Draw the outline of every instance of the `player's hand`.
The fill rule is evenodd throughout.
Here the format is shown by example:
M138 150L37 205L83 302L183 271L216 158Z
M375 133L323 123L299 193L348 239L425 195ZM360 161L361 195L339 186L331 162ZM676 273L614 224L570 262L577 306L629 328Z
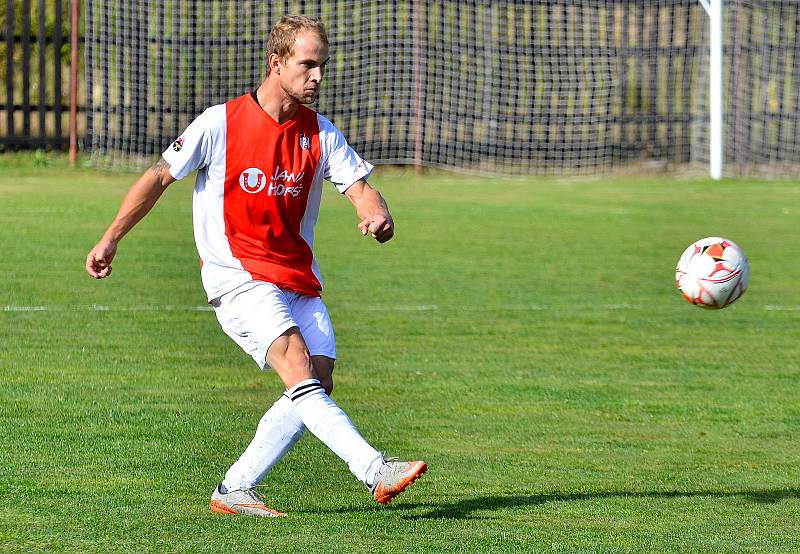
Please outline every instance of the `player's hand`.
M102 279L108 277L112 271L111 263L117 251L117 244L115 241L101 240L87 255L85 268L88 274L96 279Z
M358 225L361 234L365 236L369 234L380 243L385 243L393 237L394 233L394 227L392 217L380 214L368 217L362 220Z

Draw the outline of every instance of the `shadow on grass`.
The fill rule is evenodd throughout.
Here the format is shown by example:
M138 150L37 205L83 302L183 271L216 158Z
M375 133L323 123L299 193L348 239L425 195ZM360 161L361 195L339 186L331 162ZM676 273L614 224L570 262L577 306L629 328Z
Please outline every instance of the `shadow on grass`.
M578 493L495 496L482 496L467 498L450 503L439 504L427 503L407 504L399 505L394 509L408 509L431 508L429 512L417 515L403 516L407 519L468 519L475 518L474 512L536 506L556 502L569 502L611 498L621 499L628 498L691 498L696 497L727 498L740 497L756 503L775 503L788 499L800 499L800 488L750 491L643 491L637 492L629 491L613 491Z

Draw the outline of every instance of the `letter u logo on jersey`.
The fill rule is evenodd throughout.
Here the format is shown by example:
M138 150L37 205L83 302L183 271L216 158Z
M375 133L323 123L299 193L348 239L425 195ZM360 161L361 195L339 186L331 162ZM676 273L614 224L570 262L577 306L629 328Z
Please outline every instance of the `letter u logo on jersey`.
M258 168L248 168L241 173L239 179L240 186L246 193L254 194L259 192L265 188L267 180L263 171Z

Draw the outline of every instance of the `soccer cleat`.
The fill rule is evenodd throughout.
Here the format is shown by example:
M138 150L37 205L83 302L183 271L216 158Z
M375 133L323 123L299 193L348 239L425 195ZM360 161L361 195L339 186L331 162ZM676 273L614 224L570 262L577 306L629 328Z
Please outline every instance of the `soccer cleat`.
M427 464L423 461L402 462L395 459L390 459L385 461L378 471L375 482L370 490L376 502L383 504L388 504L393 498L401 493L418 478L427 471Z
M215 488L210 501L210 508L213 513L235 515L239 514L244 515L262 517L287 517L287 514L278 511L268 507L264 502L260 494L253 489L223 492L221 490L221 484Z

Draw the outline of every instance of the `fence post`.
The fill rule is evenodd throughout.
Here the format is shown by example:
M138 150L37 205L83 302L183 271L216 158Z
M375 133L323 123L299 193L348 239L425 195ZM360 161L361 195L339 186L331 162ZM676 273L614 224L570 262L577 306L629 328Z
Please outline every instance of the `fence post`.
M39 0L37 4L38 6L37 30L36 41L38 53L39 76L38 97L37 111L38 115L39 133L40 140L43 144L47 142L47 90L46 83L47 37L46 4L46 0ZM54 97L53 105L61 101L59 98ZM54 57L59 56L56 51Z
M415 171L418 175L422 170L422 149L423 134L422 127L423 123L422 110L422 79L421 75L422 67L421 45L422 35L420 27L420 21L423 15L419 0L414 0L412 8L413 50L414 99L413 101L414 109L414 157Z
M6 66L5 70L6 88L6 105L5 109L7 130L6 132L9 137L15 136L14 109L14 89L13 85L14 69L14 27L15 19L14 2L6 2L5 38L6 48Z
M77 129L77 104L78 82L78 36L79 14L79 0L71 0L71 18L70 41L71 49L70 72L70 113L69 132L70 136L69 155L69 162L71 166L75 166L77 159L78 144Z

